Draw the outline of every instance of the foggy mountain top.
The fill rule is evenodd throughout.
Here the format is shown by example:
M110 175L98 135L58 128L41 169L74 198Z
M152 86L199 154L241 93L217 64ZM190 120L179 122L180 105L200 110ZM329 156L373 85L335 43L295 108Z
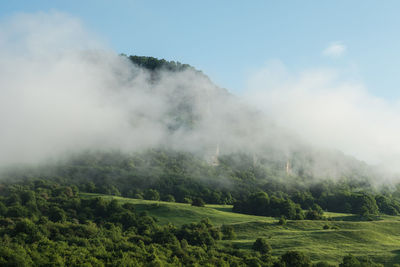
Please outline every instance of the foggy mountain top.
M64 14L55 13L21 14L0 23L0 121L2 128L0 135L0 165L24 163L37 163L82 150L101 149L117 149L128 152L160 147L212 155L218 146L221 153L245 152L285 162L295 153L307 153L315 173L322 172L316 166L333 173L354 161L339 153L318 153L327 149L337 149L373 164L384 164L393 169L398 168L393 163L400 159L399 133L399 106L370 95L360 83L347 81L335 70L314 70L292 75L282 63L270 65L256 73L249 80L249 87L240 96L234 96L213 84L204 74L191 68L175 71L162 70L154 83L151 72L132 63L128 57L121 56L107 48L98 38L86 30L79 20Z
M1 120L3 127L0 140L1 150L0 160L3 164L44 160L66 152L72 152L78 149L105 149L138 150L160 146L197 152L212 151L220 144L224 152L246 149L250 151L259 146L261 139L269 138L263 125L255 122L263 119L224 90L217 87L203 74L190 68L175 72L160 70L156 83L152 80L150 72L131 63L129 59L105 49L98 49L101 45L94 45L94 49L87 48L95 41L81 36L84 30L74 19L62 14L23 15L1 26L2 35L1 52L2 59L0 78L3 85L1 93ZM74 40L82 45L65 49L66 42L75 44ZM60 29L66 33L60 36ZM58 38L49 40L51 35ZM56 49L59 41L61 49ZM15 50L14 41L19 49ZM250 135L253 142L248 142Z

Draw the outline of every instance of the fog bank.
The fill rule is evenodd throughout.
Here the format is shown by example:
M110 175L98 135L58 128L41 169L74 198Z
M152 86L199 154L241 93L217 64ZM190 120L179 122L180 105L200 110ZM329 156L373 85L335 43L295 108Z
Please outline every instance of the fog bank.
M190 69L180 72L161 71L156 82L149 72L132 64L127 57L121 56L109 49L83 26L79 20L62 13L54 13L20 14L0 23L0 154L0 165L41 162L84 150L120 150L128 152L161 147L201 153L211 159L218 147L220 153L245 152L283 162L293 159L293 155L303 149L317 174L322 169L335 173L344 166L337 161L333 167L331 162L343 156L336 153L326 154L310 150L310 146L339 150L372 164L382 164L391 169L398 169L395 164L400 157L400 147L397 137L400 133L400 105L372 96L360 82L349 81L341 76L340 71L329 69L310 70L298 73L290 73L282 63L276 63L258 71L250 78L248 87L239 98L217 87L202 73ZM319 171L314 166L321 166Z

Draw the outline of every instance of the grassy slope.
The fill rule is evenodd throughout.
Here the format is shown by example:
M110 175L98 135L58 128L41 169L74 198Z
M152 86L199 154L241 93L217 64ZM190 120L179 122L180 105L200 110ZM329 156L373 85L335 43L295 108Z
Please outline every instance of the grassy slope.
M113 198L135 204L138 211L146 211L157 219L162 224L172 223L178 225L195 222L207 217L212 221L214 225L233 224L238 237L233 242L240 247L248 250L257 237L266 237L273 248L273 254L279 255L289 250L296 250L306 252L314 261L326 260L332 263L338 263L342 257L350 253L357 256L368 256L377 261L383 263L387 266L400 262L400 217L384 216L379 221L367 222L360 221L354 216L347 214L327 213L327 216L332 217L333 221L290 221L284 226L277 225L277 220L273 218L231 213L231 206L217 205L208 205L204 208L198 207L193 207L188 204L141 200L109 196L101 196L107 198ZM335 230L322 230L325 224L339 227ZM94 194L84 194L88 196L99 196ZM223 243L232 241L220 241Z

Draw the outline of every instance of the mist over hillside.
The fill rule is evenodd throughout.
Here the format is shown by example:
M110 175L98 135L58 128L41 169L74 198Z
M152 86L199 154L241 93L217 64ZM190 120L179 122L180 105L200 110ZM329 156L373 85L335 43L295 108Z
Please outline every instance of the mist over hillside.
M77 19L58 13L45 14L41 13L35 15L25 14L14 17L0 25L1 38L0 47L0 80L3 84L0 100L0 118L3 129L0 134L0 166L51 162L84 151L119 151L129 153L161 148L194 153L211 164L218 162L218 156L240 153L248 154L255 163L262 163L278 166L285 174L307 176L315 178L329 178L350 177L354 174L371 177L379 175L364 163L333 149L315 145L290 127L281 123L281 116L259 104L265 100L266 105L274 106L267 98L259 97L256 102L247 97L236 96L217 86L202 72L189 65L147 57L118 55L108 49L85 29ZM282 109L291 109L290 105Z

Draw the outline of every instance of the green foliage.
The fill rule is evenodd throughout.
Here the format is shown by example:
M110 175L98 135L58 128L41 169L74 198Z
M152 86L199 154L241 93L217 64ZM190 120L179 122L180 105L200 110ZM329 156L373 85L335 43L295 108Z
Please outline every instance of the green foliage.
M199 197L193 199L191 204L192 206L203 207L205 206L205 203L203 199L201 198L197 198Z
M192 203L192 199L191 199L187 197L186 196L183 200L183 203L186 203L191 204Z
M289 219L303 219L304 217L303 212L300 207L300 205L294 203L291 199L287 198L282 198L275 196L270 197L264 192L260 192L255 194L251 194L246 200L240 201L235 202L233 209L233 211L241 213L265 216L278 217L283 216Z
M311 267L312 265L311 260L307 256L300 252L294 251L289 251L282 255L280 260L281 264L284 264L284 266L297 267Z
M43 181L13 185L4 185L0 197L0 201L7 209L17 206L27 211L26 215L21 217L0 217L0 266L107 266L113 264L131 266L154 265L177 266L197 265L206 266L286 266L310 266L307 255L297 252L286 253L277 258L269 253L270 249L269 242L264 239L255 238L254 247L255 251L236 248L229 240L239 228L239 235L242 236L241 224L226 224L216 228L208 219L178 227L170 224L159 226L154 218L139 210L140 206L136 205L132 202L109 196L110 201L102 197L85 197L74 189ZM266 223L259 223L264 227L274 227L275 231L299 230L300 224L317 223L321 229L324 222L313 222L299 221L297 226L292 222L284 228L276 226L273 220L266 218ZM363 266L381 266L366 258L357 258ZM161 204L148 205L147 210L159 209ZM190 210L190 205L167 203L162 205L184 206ZM245 216L248 220L253 216L228 213L232 216ZM318 263L313 266L330 266L325 263ZM274 254L279 255L283 250L274 250ZM209 208L197 209L205 213ZM28 206L37 207L33 210L27 210ZM243 226L246 230L250 224L244 223ZM274 246L278 243L272 238ZM259 234L258 230L253 230ZM7 207L8 202L11 206Z
M0 216L5 216L7 213L7 209L6 205L2 202L0 202Z
M313 204L313 205L306 213L305 218L308 220L320 220L324 219L323 212L322 208L317 204Z
M168 194L165 198L164 200L168 202L175 202L175 199L173 195Z
M308 218L321 218L319 211L313 208L317 204L324 210L334 212L356 213L365 216L374 216L380 213L394 215L400 213L400 204L396 198L400 193L386 191L382 193L372 190L367 180L345 179L336 181L326 180L322 182L315 182L312 177L301 177L293 176L282 179L281 174L275 165L262 157L255 163L252 155L240 154L223 155L219 157L219 166L210 165L203 157L190 153L159 149L130 154L111 152L82 153L55 166L8 173L5 178L13 182L23 177L44 177L34 185L45 190L33 195L27 192L21 196L10 193L5 201L7 210L0 205L0 213L10 212L9 216L18 217L25 216L39 207L34 205L36 198L48 197L46 190L46 180L58 182L62 187L53 195L59 197L74 194L78 189L85 192L108 194L141 199L173 199L177 202L190 203L193 198L201 198L208 204L235 204L234 210L243 213L279 217L283 215L289 219L301 219L308 216L301 211L310 210ZM22 203L26 210L20 209Z
M230 225L224 225L226 224L222 225L221 230L223 237L224 240L232 240L236 238L236 233L235 235L234 227Z
M358 259L352 255L349 255L344 257L342 263L339 264L339 267L356 267L360 266L360 263Z
M269 253L272 249L270 245L268 243L264 238L257 238L255 242L253 244L252 249L259 252L263 254Z
M314 266L312 267L336 267L336 265L333 265L326 262L321 261L312 265Z
M384 195L378 195L374 198L376 199L376 203L380 211L381 212L385 214L394 215L399 215L400 213L400 206L394 199Z
M158 59L153 57L139 56L128 56L131 61L139 66L152 71L160 70L177 71L181 71L185 70L190 69L194 70L194 68L187 64L181 64L180 62L168 61L167 61L163 59Z
M220 227L214 227L209 219L204 219L197 223L188 224L178 228L172 225L160 226L156 224L155 219L142 212L136 212L136 207L130 203L122 203L116 199L106 200L100 197L82 198L78 192L69 187L65 187L49 182L36 182L32 183L23 183L17 186L6 184L1 192L0 201L9 211L13 207L12 217L0 218L0 266L161 266L185 266L190 265L211 266L215 265L224 266L242 266L248 262L263 262L260 255L248 257L246 253L242 257L238 257L239 250L227 248L218 248L217 243L223 235ZM233 238L234 232L230 226L223 227L225 237ZM26 210L26 206L36 206L36 210L30 211ZM272 259L263 260L272 264ZM9 209L6 202L12 205Z
M152 189L148 189L145 193L144 198L148 200L160 200L160 196L157 190Z
M21 246L17 244L12 244L9 246L0 246L0 266L13 266L18 267L30 266L34 265L32 260L29 256L26 250Z
M54 222L62 222L66 220L66 215L64 211L60 208L56 206L52 206L54 207L51 207L48 215L49 219Z
M282 216L279 218L278 225L286 225L287 222L284 216Z
M376 263L367 257L361 258L357 258L354 256L350 254L350 255L345 256L342 261L343 262L339 264L339 267L382 267L384 266L381 264Z

